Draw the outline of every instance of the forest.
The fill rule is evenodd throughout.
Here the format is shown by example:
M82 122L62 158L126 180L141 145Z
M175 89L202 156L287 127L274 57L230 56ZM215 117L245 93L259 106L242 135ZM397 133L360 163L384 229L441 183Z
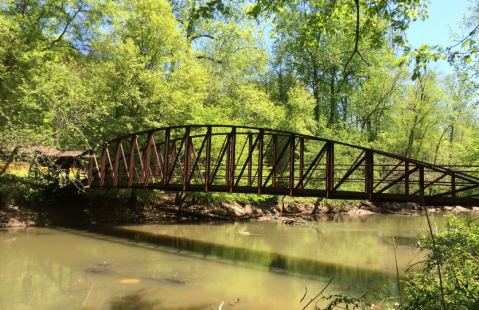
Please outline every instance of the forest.
M398 1L330 0L298 1L179 1L151 0L118 1L98 0L63 0L59 1L2 1L0 11L0 148L5 160L16 147L39 145L65 150L84 150L98 147L103 142L124 134L165 126L195 124L229 124L285 130L378 149L436 164L477 164L479 151L477 109L477 87L476 30L479 7L475 1L456 32L450 34L456 47L426 46L415 49L407 41L407 27L413 21L428 18L427 1L415 0ZM445 75L435 71L435 59L446 58L454 69L454 74Z

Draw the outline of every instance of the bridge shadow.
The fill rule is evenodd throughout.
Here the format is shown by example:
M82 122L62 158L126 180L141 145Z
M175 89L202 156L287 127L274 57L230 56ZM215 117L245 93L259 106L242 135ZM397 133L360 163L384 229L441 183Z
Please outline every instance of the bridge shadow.
M250 268L253 268L275 273L322 280L327 280L334 277L334 283L342 287L346 290L360 288L364 291L381 291L388 287L394 286L396 274L387 271L370 269L320 261L312 259L253 249L196 240L182 237L162 235L141 231L136 231L120 227L95 225L89 227L88 232L96 234L100 238L107 236L123 239L125 243L134 246L139 246L182 255ZM406 279L406 275L401 275L401 279ZM333 257L336 253L330 253ZM409 239L409 243L414 242Z

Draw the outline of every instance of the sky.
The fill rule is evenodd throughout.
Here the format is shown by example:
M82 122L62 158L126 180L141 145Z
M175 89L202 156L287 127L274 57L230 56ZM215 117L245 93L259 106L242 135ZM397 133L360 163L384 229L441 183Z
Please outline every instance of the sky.
M466 0L431 0L428 6L429 14L429 18L425 21L417 21L410 25L410 28L406 35L409 42L413 47L418 47L426 43L432 46L439 44L445 47L450 46L452 42L449 41L449 26L456 30L458 29L458 25L462 18L462 13L467 11L467 8L471 3ZM438 65L438 70L446 74L452 73L453 71L446 61L440 61L436 64Z

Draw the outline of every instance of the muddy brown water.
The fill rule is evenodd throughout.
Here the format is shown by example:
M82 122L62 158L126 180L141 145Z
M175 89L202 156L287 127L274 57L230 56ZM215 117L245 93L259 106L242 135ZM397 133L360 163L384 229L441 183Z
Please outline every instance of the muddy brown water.
M223 309L297 309L306 287L309 291L301 308L324 287L330 279L334 278L327 290L326 294L341 293L355 295L381 293L389 296L398 294L395 260L391 237L395 237L400 275L405 279L405 269L419 260L418 250L415 246L419 235L427 234L425 216L368 215L359 217L344 216L331 221L306 222L301 228L272 222L222 223L195 223L129 226L93 226L87 231L58 228L34 228L0 233L0 309L216 309L224 301ZM432 216L433 229L441 230L448 217Z

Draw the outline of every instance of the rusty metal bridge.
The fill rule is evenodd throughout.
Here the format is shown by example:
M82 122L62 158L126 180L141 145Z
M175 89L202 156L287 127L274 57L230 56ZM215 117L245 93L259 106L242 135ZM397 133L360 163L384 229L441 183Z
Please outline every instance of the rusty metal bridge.
M479 205L479 171L478 167L440 166L380 151L311 136L276 130L249 127L216 125L189 125L154 129L119 137L107 142L98 150L90 152L67 165L65 177L69 180L75 167L78 174L76 183L93 188L135 188L180 191L246 193L311 197L322 197L330 199L365 200L377 202L414 202L429 205Z

